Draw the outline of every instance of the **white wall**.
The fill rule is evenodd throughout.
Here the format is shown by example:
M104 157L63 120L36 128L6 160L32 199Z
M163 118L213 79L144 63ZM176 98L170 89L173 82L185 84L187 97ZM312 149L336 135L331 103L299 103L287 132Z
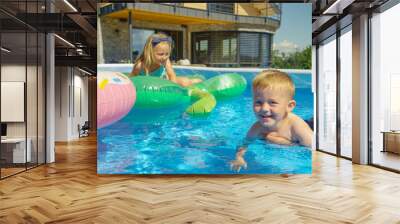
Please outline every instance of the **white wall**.
M68 67L55 67L55 141L68 141L68 131L69 127L68 122L69 113L68 109L69 105L68 101L69 101L68 90L70 82L69 69Z
M1 119L2 122L24 122L25 120L24 114L25 108L25 82L9 82L1 81Z
M25 67L25 63L24 65L14 64L5 64L1 66L1 80L4 81L18 81L25 82L25 73L26 75ZM25 137L25 122L8 122L7 125L7 136L10 137ZM1 110L7 110L7 108L1 108Z
M74 84L74 96L72 96L74 100L74 102L70 104L75 106L72 109L72 117L71 124L73 128L72 127L71 133L73 137L73 138L77 138L79 134L77 127L79 123L81 126L86 122L84 121L88 121L88 78L86 77L81 76L82 73L78 70L76 70L75 69ZM78 71L80 75L75 74Z
M25 63L24 65L12 64L4 64L6 65L2 65L1 68L2 72L1 73L2 77L2 81L20 81L25 82L25 73L26 75L25 68Z
M26 98L19 109L23 117L26 111L26 121L24 117L21 122L7 122L7 137L12 138L24 138L25 134L30 140L29 142L31 150L32 160L34 163L38 157L40 163L44 163L45 143L44 136L45 132L44 127L45 123L44 116L44 94L45 90L43 89L44 85L42 67L22 64L12 63L14 64L2 64L1 68L2 76L2 81L17 82L24 82L26 86ZM11 113L18 113L11 107L1 107L2 112ZM18 92L24 95L24 88ZM2 95L2 98L10 98L6 95ZM28 80L25 80L26 76ZM25 99L25 96L21 97Z
M56 126L55 141L67 141L79 138L78 128L78 124L83 125L88 119L88 78L83 76L85 74L73 67L56 67L56 80L55 87L56 85L55 98L55 114Z

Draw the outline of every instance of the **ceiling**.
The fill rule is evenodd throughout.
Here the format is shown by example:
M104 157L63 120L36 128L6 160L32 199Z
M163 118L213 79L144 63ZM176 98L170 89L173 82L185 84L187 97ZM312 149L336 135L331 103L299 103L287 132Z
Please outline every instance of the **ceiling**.
M27 30L27 38L28 42L32 40L33 35L28 34L31 32L36 33L53 32L62 38L55 37L55 43L56 65L78 66L91 72L94 74L96 70L96 54L97 34L96 29L97 23L96 4L96 0L37 0L33 1L19 0L0 0L0 24L2 32L2 45L13 51L8 54L9 57L13 56L30 54L34 54L36 50L36 45L30 44L26 45L25 40L25 35L18 35L18 33L23 33ZM25 45L27 50L25 51Z
M3 33L15 33L28 31L53 32L74 45L74 47L66 43L59 38L55 39L56 51L56 65L70 65L83 66L92 71L96 71L96 36L97 16L96 12L97 0L39 0L35 1L17 0L0 0L0 25ZM312 3L313 43L317 42L319 38L330 33L326 31L335 32L331 28L339 24L338 21L344 21L346 17L351 23L351 17L356 16L361 13L378 7L388 0L271 0L270 3ZM10 34L4 36L10 47L18 49L25 44L25 40L21 40ZM163 0L154 1L144 0L140 1L118 0L100 0L98 4L103 4L119 2L166 2ZM240 1L236 2L266 2L260 0L252 1L246 0ZM36 47L33 44L28 44L27 53L31 52L30 46ZM230 2L230 0L215 0L212 2ZM185 2L194 2L189 0Z
M389 0L323 0L325 1L317 0L312 0L313 5L312 14L313 12L312 23L312 30L313 44L319 43L322 40L335 33L337 29L341 29L348 25L352 23L352 18L364 13L371 12L382 5Z

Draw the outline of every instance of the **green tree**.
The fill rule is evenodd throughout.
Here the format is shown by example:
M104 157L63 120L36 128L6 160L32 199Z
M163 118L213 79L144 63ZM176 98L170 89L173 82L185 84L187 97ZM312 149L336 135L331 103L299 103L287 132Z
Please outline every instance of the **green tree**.
M272 53L272 59L271 66L272 68L291 69L311 69L311 46L308 46L303 50L299 52L289 53L291 54L286 54L282 53L277 50L273 50Z

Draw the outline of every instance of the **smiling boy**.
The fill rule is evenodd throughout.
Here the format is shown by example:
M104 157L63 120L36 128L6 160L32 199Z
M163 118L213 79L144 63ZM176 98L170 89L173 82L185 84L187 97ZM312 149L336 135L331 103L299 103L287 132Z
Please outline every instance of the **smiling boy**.
M292 112L296 104L294 99L295 87L293 82L289 75L278 70L266 70L257 75L253 81L253 110L257 120L248 131L244 145L238 149L235 160L231 162L231 168L240 172L241 167L248 167L243 157L247 149L248 143L256 139L263 139L275 144L290 145L296 144L311 147L313 132L305 121Z

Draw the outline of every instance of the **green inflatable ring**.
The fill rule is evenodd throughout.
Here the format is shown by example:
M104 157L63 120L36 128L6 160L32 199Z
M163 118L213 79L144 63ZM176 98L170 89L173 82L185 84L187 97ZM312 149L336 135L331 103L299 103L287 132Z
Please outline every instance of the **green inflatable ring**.
M186 75L182 77L185 77L189 79L200 79L204 81L205 79L206 78L202 75L198 74L193 74L195 75L187 75L186 77ZM181 77L180 75L179 77Z
M246 79L242 76L236 73L229 73L225 74L219 75L194 85L200 89L205 90L209 92L214 95L217 100L229 98L240 95L245 91L247 84Z
M216 100L214 96L208 92L194 87L189 87L190 90L189 94L191 97L191 101L195 102L186 109L186 113L190 114L191 115L204 115L208 114L213 110L216 105Z
M157 77L145 76L136 76L131 79L136 89L137 99L136 97L135 107L145 109L158 109L172 107L183 104L187 104L190 102L190 98L188 94L188 90L184 88L179 85L168 80L162 79Z
M172 108L181 105L189 105L186 110L186 113L190 115L207 115L215 108L217 100L224 99L236 96L241 95L246 88L247 82L241 75L234 73L230 73L213 77L207 80L187 88L184 88L177 84L167 80L149 76L138 76L131 78L136 88L136 92L137 96L134 108L145 109L153 109Z

